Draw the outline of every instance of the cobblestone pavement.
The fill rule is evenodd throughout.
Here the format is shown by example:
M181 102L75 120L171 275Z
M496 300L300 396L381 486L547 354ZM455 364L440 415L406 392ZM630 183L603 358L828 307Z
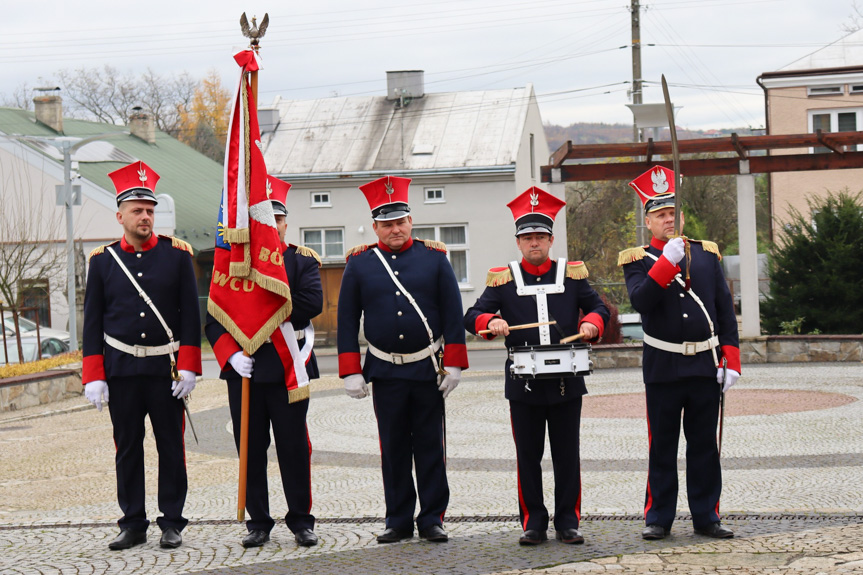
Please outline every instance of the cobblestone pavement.
M327 378L314 382L308 424L313 445L314 511L321 543L315 548L298 548L284 524L278 525L264 548L245 550L238 544L246 529L235 520L237 460L232 441L224 384L217 380L200 381L191 404L200 445L187 433L187 459L190 487L185 512L190 521L182 548L160 550L155 525L147 545L112 553L106 544L118 533L110 417L89 407L83 397L0 415L0 574L198 573L462 573L466 574L612 572L621 573L863 573L863 442L859 423L863 417L863 365L854 363L744 365L744 378L727 396L723 452L724 484L722 504L724 522L735 530L736 538L719 542L693 534L683 490L672 535L662 542L645 542L640 537L647 443L640 369L599 370L589 377L582 429L584 545L570 546L553 541L531 549L518 546L514 448L499 373L467 373L447 402L448 466L452 495L445 525L452 539L444 545L414 540L379 546L373 537L382 529L383 501L376 428L370 400L357 401L344 396L339 379ZM150 430L146 436L148 512L155 519L156 453ZM275 457L271 453L271 508L275 517L286 512ZM553 481L547 449L544 478L547 504L553 500ZM685 485L684 445L681 441L681 486Z

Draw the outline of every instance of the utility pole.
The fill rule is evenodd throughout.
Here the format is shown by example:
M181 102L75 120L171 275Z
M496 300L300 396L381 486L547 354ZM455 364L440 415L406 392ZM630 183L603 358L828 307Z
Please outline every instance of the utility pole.
M77 326L77 309L75 279L75 269L73 207L73 193L71 173L71 155L74 141L65 138L57 142L63 154L64 178L64 198L66 229L67 275L67 296L69 308L69 319L70 349L74 351L78 349Z
M640 0L631 0L631 26L632 42L631 46L632 54L632 103L636 105L642 104L642 79L641 56L640 25ZM636 228L636 240L639 245L646 243L644 226L640 221L639 215L643 206L637 194L634 193L634 197ZM633 125L633 140L636 144L641 141L637 123L634 118Z

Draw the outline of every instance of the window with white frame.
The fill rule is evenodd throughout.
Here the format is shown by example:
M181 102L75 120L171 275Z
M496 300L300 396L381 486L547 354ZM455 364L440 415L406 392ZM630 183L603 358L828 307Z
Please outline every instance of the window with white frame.
M844 91L844 85L834 85L832 86L816 86L808 87L807 92L808 97L809 96L843 95Z
M344 232L343 228L320 228L318 229L303 229L302 232L303 245L314 250L320 255L322 259L335 259L344 257L345 253L344 242Z
M310 204L312 208L321 207L331 207L330 192L328 191L311 191L310 194Z
M445 203L444 187L424 187L424 198L425 203Z
M824 133L833 132L856 131L863 125L863 108L842 108L833 110L811 110L809 113L809 122L810 132L816 132L820 130ZM830 151L827 147L818 146L813 148L813 153L825 153ZM853 146L851 151L856 151L857 147Z
M464 285L469 284L468 239L468 225L448 224L433 226L414 226L412 233L415 238L441 241L447 245L447 256L453 268L458 283Z

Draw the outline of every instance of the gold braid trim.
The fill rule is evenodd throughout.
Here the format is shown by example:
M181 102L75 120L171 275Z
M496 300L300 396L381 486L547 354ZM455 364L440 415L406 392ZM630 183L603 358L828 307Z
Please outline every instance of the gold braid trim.
M190 255L194 255L193 249L191 245L187 242L178 238L171 236L163 235L158 236L172 241L172 247L180 250L187 251Z
M250 243L250 235L249 228L226 228L224 231L224 235L225 241L231 244L235 244Z
M589 273L584 262L578 261L580 262L568 262L566 268L566 276L571 279L577 280L584 279L588 278Z
M617 265L622 266L642 259L646 256L645 246L641 246L622 250L619 254Z
M414 239L424 244L427 248L443 252L445 255L447 252L447 248L445 243L439 241L416 238Z
M317 262L319 267L321 267L322 263L320 256L312 249L304 246L296 246L296 253L303 256L308 257L314 258Z
M289 299L251 338L247 338L239 328L230 316L209 298L207 309L210 314L222 325L240 346L243 350L247 352L251 357L258 349L280 325L284 321L290 316L291 310L291 303Z
M349 257L357 255L369 249L373 248L377 244L362 244L355 246L348 251L346 257L346 261Z
M232 250L242 248L244 257L242 262L231 261L229 267L229 275L236 278L251 279L252 270L251 265L250 247L249 243L243 243L241 244L232 244Z
M509 267L505 267L503 268L491 268L488 272L486 282L486 286L491 287L495 287L506 284L513 280L511 271Z
M715 242L703 240L700 241L696 240L690 240L692 241L696 241L701 244L704 251L712 253L716 255L719 261L723 260L719 249L717 244Z
M299 387L296 389L288 390L289 404L290 404L310 399L310 385L305 385L307 386Z

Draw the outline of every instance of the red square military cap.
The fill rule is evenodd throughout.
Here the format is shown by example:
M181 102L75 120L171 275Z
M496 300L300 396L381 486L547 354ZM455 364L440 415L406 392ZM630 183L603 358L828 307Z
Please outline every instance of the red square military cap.
M385 176L358 187L365 196L372 212L373 219L379 221L393 220L405 217L411 213L408 203L408 192L411 179L402 177L390 176Z
M645 214L667 207L673 207L675 202L675 176L674 171L662 166L654 166L628 184L636 191L643 204Z
M151 201L156 205L155 187L160 177L155 171L142 161L137 161L108 174L116 189L118 207L122 201L135 200L142 200Z
M287 215L286 200L287 194L293 185L273 176L267 174L267 186L268 196L271 202L274 214L277 215Z
M560 209L565 205L564 201L537 187L531 187L507 204L511 211L516 224L516 236L529 233L544 233L553 234L552 230L555 218Z

